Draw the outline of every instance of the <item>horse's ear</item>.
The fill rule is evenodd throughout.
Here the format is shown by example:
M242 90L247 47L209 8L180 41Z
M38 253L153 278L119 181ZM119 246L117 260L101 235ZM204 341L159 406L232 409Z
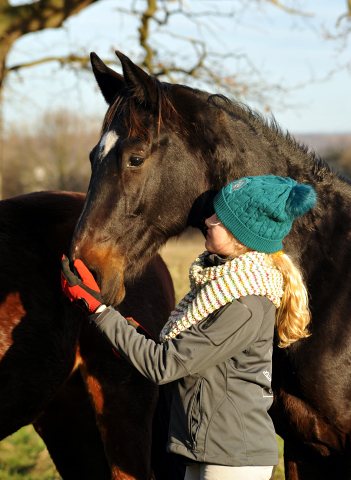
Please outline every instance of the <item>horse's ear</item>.
M107 103L110 105L113 101L115 97L121 90L126 88L126 84L122 75L119 74L105 65L105 64L93 51L90 56L93 72L100 89Z
M156 103L158 98L158 91L157 84L154 78L146 73L146 72L136 65L126 56L119 51L116 51L116 54L120 60L122 65L125 82L132 93L134 99L139 103L150 107Z

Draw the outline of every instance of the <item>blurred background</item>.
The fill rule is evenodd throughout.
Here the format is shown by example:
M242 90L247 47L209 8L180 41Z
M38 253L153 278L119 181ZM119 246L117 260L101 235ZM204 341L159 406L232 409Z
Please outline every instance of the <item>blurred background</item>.
M220 93L245 103L269 117L273 116L284 131L289 132L327 161L334 170L351 179L351 74L350 42L351 30L351 0L79 0L44 0L24 2L20 0L0 0L0 198L47 189L86 191L90 176L89 153L99 139L100 128L107 107L98 89L91 71L89 53L93 50L112 68L121 73L120 65L114 52L118 49L151 74L165 81L187 84L214 93ZM43 443L29 426L0 443L0 479L59 479ZM197 235L167 244L162 253L174 278L178 300L187 290L187 273L190 263L203 247L202 239ZM275 478L284 478L281 468Z
M338 171L350 177L351 161L350 117L351 105L351 60L350 56L351 0L54 0L42 0L25 3L21 0L0 0L0 188L1 198L42 189L86 190L90 174L88 154L99 138L99 131L106 108L91 71L89 53L94 50L112 69L122 72L114 50L120 50L150 73L165 81L188 84L214 93L221 93L241 101L269 116L274 115L279 125L321 155Z

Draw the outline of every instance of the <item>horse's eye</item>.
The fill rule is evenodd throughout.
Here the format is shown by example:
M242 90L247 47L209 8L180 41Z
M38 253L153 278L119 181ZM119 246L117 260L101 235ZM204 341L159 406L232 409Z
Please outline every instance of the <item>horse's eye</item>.
M138 167L142 165L144 163L145 159L146 158L135 156L131 156L127 165L129 167Z

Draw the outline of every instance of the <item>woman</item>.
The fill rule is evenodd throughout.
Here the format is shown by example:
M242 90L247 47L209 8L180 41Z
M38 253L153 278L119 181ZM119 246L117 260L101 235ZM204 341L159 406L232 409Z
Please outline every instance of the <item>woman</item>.
M229 184L218 193L214 201L215 214L205 221L208 228L205 246L206 250L192 265L189 273L191 290L180 302L161 331L159 344L141 335L114 309L104 305L97 286L91 274L78 259L74 263L81 279L70 271L68 259L63 259L62 287L71 301L84 302L91 323L110 341L114 349L136 367L145 377L158 384L172 382L172 403L167 450L183 456L186 466L185 480L269 479L278 460L277 442L273 425L267 412L273 400L271 385L271 367L274 330L276 325L280 347L287 347L293 342L308 335L306 328L310 320L306 290L299 272L282 249L282 240L290 231L293 220L313 207L317 197L312 187L298 183L292 179L273 176L243 177Z

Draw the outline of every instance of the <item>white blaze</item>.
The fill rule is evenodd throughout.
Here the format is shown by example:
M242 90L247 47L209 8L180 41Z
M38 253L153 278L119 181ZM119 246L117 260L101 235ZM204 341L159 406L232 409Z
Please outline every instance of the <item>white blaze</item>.
M115 145L118 139L118 135L115 132L112 131L105 133L101 139L99 145L100 150L99 155L99 159L102 160Z

